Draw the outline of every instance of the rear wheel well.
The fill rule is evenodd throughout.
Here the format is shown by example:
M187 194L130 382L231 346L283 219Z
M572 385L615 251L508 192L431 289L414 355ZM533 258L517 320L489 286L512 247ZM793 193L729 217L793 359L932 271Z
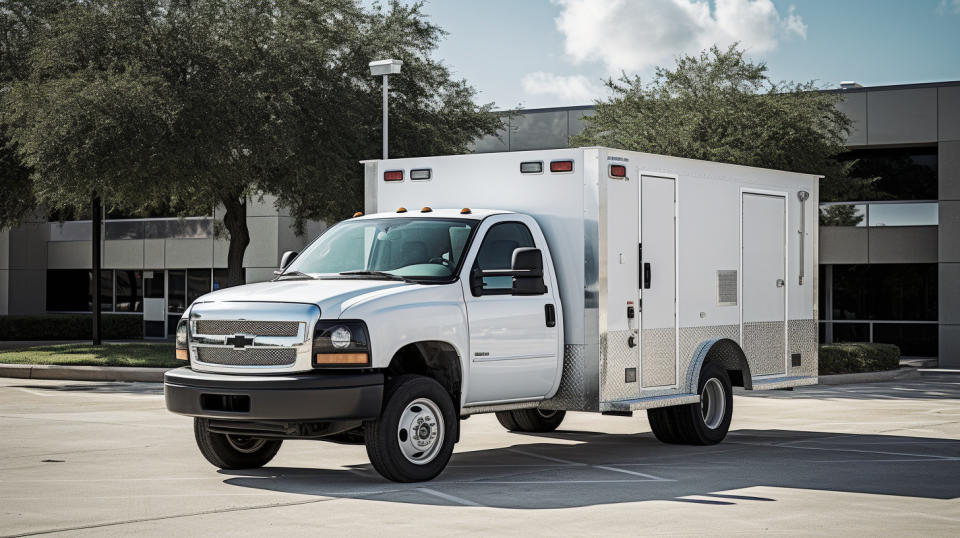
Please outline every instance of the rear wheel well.
M752 375L745 354L739 344L729 339L719 339L711 345L703 361L703 365L710 363L717 363L727 371L732 385L742 387L748 390L752 389Z
M459 409L462 381L462 375L459 355L454 347L448 343L440 341L425 341L408 344L402 347L395 353L385 373L389 379L406 374L414 374L429 377L437 381L450 395L455 407Z

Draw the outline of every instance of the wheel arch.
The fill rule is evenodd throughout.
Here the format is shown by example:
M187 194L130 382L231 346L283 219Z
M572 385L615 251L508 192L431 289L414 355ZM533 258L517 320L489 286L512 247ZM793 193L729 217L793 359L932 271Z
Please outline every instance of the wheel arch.
M453 402L457 409L460 407L464 381L464 373L461 355L456 346L449 342L438 340L424 340L405 344L395 351L385 372L389 378L405 374L416 374L432 378L442 385L451 396Z
M722 365L729 375L733 386L740 386L747 390L752 390L752 376L746 356L739 344L731 339L723 338L704 341L700 344L695 353L688 371L687 385L695 391L699 380L700 372L704 364L711 362L716 362Z

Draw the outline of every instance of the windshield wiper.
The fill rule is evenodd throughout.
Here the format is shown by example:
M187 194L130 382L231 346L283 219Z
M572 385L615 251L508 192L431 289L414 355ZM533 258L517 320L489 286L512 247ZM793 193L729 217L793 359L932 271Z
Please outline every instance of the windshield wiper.
M280 274L273 280L281 280L304 279L315 279L317 278L306 273L299 271L291 271ZM288 277L290 278L283 278Z
M362 270L355 270L353 271L348 271L340 272L339 275L350 276L372 276L386 279L403 281L406 282L411 282L411 280L405 277L387 272L382 271Z

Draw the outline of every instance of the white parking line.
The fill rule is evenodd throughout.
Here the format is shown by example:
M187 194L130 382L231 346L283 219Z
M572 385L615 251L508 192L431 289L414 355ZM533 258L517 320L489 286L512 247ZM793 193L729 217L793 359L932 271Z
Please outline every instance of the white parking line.
M466 506L482 507L483 505L466 499L445 493L429 488L425 488L421 487L416 490L421 491L445 500L460 504Z
M568 460L546 456L522 450L511 448L508 449L508 451L524 455L531 457L538 458L546 460L573 466L586 466L586 464L575 462Z
M646 478L652 481L676 481L671 479L667 479L644 473L621 469L615 467L607 466L593 466L593 467L604 470L623 473Z

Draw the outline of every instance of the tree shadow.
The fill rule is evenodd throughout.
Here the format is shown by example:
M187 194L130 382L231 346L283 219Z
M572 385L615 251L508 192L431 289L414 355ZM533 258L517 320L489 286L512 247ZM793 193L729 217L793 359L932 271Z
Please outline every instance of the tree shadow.
M20 388L43 391L114 394L131 394L162 395L164 391L162 384L145 382L89 382L82 383L39 385L30 385L24 384L7 386L13 388Z
M384 480L367 464L334 469L305 469L274 467L243 471L224 471L225 483L240 487L308 495L351 498L374 498L379 501L440 505L476 505L518 509L540 509L588 506L654 500L719 505L778 501L773 497L729 493L757 486L941 499L960 498L960 440L779 430L743 430L731 432L725 444L703 447L660 444L651 434L611 434L577 431L560 431L544 435L517 435L518 442L508 447L455 453L447 469L434 481L416 484L396 484Z

